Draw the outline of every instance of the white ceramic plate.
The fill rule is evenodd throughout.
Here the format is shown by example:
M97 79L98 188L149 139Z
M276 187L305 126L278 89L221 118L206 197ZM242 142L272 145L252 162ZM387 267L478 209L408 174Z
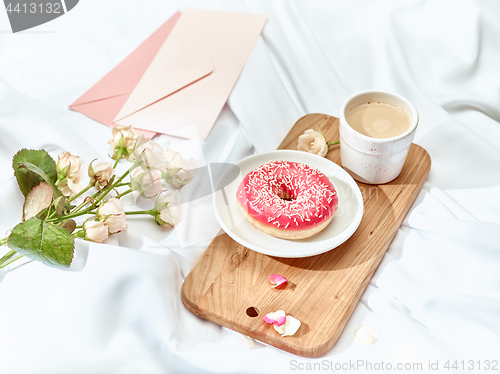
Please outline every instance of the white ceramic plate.
M359 226L363 213L363 201L361 193L353 178L342 168L328 159L304 152L287 150L280 150L255 155L245 158L236 164L240 169L240 174L233 182L214 194L213 202L216 218L223 229L229 236L242 245L255 251L272 256L292 258L312 256L332 250L347 240ZM282 160L304 163L319 170L331 179L338 194L339 204L337 212L331 222L323 231L309 238L297 240L280 239L269 235L255 228L246 221L237 204L236 191L244 176L257 167L270 161L277 161Z

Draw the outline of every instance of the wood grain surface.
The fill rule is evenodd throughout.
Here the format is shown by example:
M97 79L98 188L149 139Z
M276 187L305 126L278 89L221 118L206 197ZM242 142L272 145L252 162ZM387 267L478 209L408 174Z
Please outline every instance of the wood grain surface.
M358 183L364 199L364 214L358 230L342 245L324 254L303 258L284 258L272 257L255 252L240 245L224 233L214 239L191 272L186 278L182 288L182 300L188 309L199 316L276 347L300 356L315 357L324 354L334 346L353 311L429 173L431 162L428 152L413 143L400 176L393 181L383 185L369 185ZM279 149L296 149L298 137L307 129L320 129L329 142L339 139L338 119L327 115L310 113L298 121L281 144ZM263 322L262 315L280 309L300 320L302 325L294 336L282 338L270 324ZM290 281L284 289L271 289L268 277L274 273L282 275ZM340 165L340 151L338 145L333 145L326 158ZM255 308L258 314L252 317L250 308Z

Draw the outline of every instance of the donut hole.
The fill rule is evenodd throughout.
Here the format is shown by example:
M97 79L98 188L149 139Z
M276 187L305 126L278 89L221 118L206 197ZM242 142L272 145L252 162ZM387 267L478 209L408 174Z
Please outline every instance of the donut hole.
M291 201L295 200L295 197L289 193L283 190L281 190L278 194L279 198L286 201Z

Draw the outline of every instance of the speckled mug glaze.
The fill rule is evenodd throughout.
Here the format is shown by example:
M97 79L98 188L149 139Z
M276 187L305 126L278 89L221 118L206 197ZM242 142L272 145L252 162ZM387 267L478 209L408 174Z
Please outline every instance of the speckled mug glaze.
M340 136L341 164L348 173L357 181L370 184L382 184L394 180L400 173L405 161L410 146L413 140L418 121L418 112L412 103L402 96L392 93L380 91L364 91L351 96L344 101L340 110L340 122L339 126ZM353 107L368 101L381 101L395 105L403 109L410 119L410 126L407 131L397 136L388 138L374 138L361 134L353 129L346 120L346 115Z

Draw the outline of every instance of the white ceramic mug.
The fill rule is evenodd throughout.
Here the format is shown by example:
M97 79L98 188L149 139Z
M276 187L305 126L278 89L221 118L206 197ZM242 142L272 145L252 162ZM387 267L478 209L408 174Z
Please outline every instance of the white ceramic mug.
M343 166L355 180L370 184L382 184L394 180L400 173L413 140L418 121L418 114L416 109L410 101L399 95L387 92L370 90L358 93L351 96L344 101L340 110L340 122L339 126L340 136L341 161ZM353 107L369 101L379 101L395 105L403 110L408 116L410 120L410 128L400 135L388 138L374 138L361 134L350 126L345 117Z

